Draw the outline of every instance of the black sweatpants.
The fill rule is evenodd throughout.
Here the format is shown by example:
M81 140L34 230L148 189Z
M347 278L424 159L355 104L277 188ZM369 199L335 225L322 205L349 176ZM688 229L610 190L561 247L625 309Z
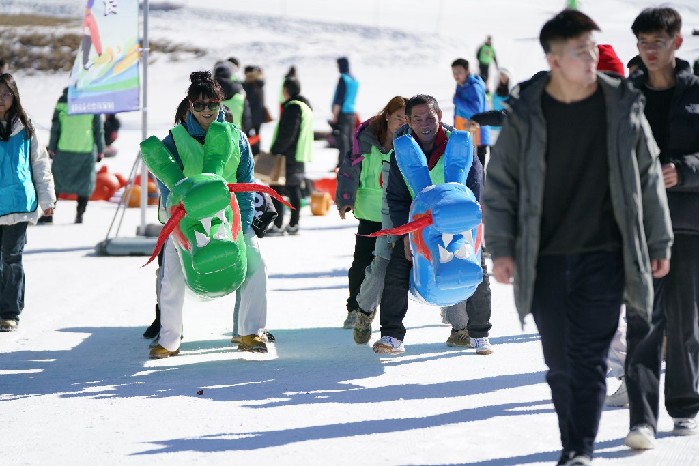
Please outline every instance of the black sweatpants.
M357 310L359 306L356 300L358 294L365 275L365 269L372 261L374 257L374 249L377 238L370 238L358 235L365 235L374 233L382 229L382 223L360 219L356 239L353 260L352 264L348 272L349 286L349 296L347 300L347 311ZM365 309L366 312L371 312L373 309Z
M611 341L617 329L624 286L624 270L621 252L592 252L573 255L555 255L539 256L531 310L540 334L545 362L549 368L546 379L551 389L553 403L557 414L563 451L592 456L594 442L597 432L606 391L607 356Z
M654 280L655 296L652 320L650 324L633 312L627 312L627 337L628 349L625 374L629 397L630 413L630 428L645 423L656 430L659 410L659 384L663 336L667 334L667 344L665 382L665 406L669 415L674 418L693 418L699 411L699 292L699 235L688 235L676 234L672 250L670 271L666 277Z
M276 185L271 186L276 192L283 196L286 195L288 198L288 202L295 208L290 211L290 218L288 224L290 226L295 226L299 223L302 197L302 186L281 186ZM285 205L272 197L273 204L278 214L274 221L275 226L280 228L283 226Z
M412 263L405 258L405 250L403 237L400 237L394 244L390 260L387 266L384 282L384 290L381 298L380 311L381 336L390 336L404 341L406 331L403 322L408 309L410 276ZM466 309L470 318L474 323L469 322L469 334L475 338L488 336L491 325L489 321L491 312L491 294L486 272L484 278L484 283L478 286L473 296L466 301ZM482 266L486 265L483 261Z

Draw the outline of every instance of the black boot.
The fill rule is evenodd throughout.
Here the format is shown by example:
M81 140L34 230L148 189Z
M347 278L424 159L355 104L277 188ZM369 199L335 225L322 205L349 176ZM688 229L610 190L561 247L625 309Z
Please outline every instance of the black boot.
M42 215L38 220L37 222L38 224L42 224L53 223L53 216Z
M83 215L86 209L86 206L88 202L88 196L78 196L75 223L78 224L83 224Z
M158 304L156 304L155 309L156 316L154 320L147 329L143 332L143 337L149 339L155 338L160 332L160 309Z

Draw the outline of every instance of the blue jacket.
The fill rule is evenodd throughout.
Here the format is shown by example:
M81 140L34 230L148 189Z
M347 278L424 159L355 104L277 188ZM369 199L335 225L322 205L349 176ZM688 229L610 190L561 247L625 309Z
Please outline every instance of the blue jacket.
M357 80L351 75L347 73L341 73L335 92L332 105L340 105L340 113L353 114L355 113L355 102L359 84Z
M254 163L249 144L246 135L241 131L239 140L240 156L240 161L236 174L236 181L242 183L254 183ZM250 227L253 219L254 211L254 193L235 193L240 208L241 216L241 229L245 234ZM184 126L185 128L192 137L203 144L206 133L196 120L192 114L188 112ZM176 162L183 168L182 162L171 133L166 138L162 140L163 143L173 155ZM170 191L160 180L158 180L161 196L161 205L167 205L167 201ZM217 120L223 122L223 112L220 111Z
M469 119L473 116L472 115L486 111L487 109L485 84L479 75L469 74L466 83L462 85L457 84L453 100L455 108L454 115ZM481 146L491 145L490 131L490 127L481 127Z

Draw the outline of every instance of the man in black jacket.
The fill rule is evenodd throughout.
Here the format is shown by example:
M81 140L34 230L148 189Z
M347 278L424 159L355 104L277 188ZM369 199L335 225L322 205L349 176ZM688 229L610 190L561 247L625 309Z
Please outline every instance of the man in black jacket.
M408 234L395 242L387 268L380 308L381 337L373 346L374 353L399 354L404 352L403 340L406 332L403 321L408 309L408 299L410 276L412 265ZM448 138L447 132L454 130L441 122L442 113L435 98L427 95L417 95L408 100L405 108L409 123L397 131L396 138L405 134L411 134L422 150L427 160L430 171L440 169L438 163L443 156ZM398 227L408 222L412 198L393 152L390 161L390 173L386 191L386 201L393 226ZM473 327L473 321L469 327L469 334L480 331L482 334L474 334L474 341L478 337L487 344L487 348L477 348L477 351L491 351L487 336L490 329L490 290L487 284L487 273L484 286L479 286L472 298L479 301L478 305L474 304L471 308L477 307L479 324L477 329ZM472 165L469 172L466 185L479 200L482 185L483 169L478 157L473 157ZM470 319L477 316L469 314Z
M654 448L659 408L659 382L663 334L667 335L665 390L665 406L674 423L673 435L689 435L697 433L696 415L699 410L699 250L699 78L693 76L689 63L675 57L675 52L682 44L680 14L672 8L648 8L639 14L632 26L643 65L631 81L646 97L645 114L660 150L660 157L674 235L669 275L654 281L655 297L651 324L629 312L627 324L628 353L626 363L626 381L628 389L630 410L630 431L624 443L637 450Z

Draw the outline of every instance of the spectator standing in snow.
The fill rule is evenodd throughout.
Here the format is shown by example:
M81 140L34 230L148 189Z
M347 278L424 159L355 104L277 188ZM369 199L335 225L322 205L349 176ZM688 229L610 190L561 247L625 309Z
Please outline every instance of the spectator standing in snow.
M265 105L264 86L265 83L262 69L258 66L249 65L244 68L244 77L243 88L250 107L252 128L256 135L260 136L261 124L272 121ZM258 142L252 145L252 149L253 155L257 155L260 151L260 142L258 138Z
M340 77L336 86L332 104L332 118L329 123L337 130L337 144L339 152L338 157L337 168L341 165L344 158L350 155L352 147L352 138L355 122L355 103L359 85L358 81L350 72L349 60L345 57L341 57L337 59L337 64Z
M17 330L20 315L24 309L25 286L25 276L22 260L23 252L27 239L27 228L29 223L35 224L42 212L46 215L52 215L56 199L49 158L43 146L39 142L34 128L21 104L18 88L12 75L4 73L0 77L0 165L0 249L0 332L9 332Z
M459 58L454 61L451 66L453 75L456 85L453 101L455 107L454 114L454 125L456 129L467 130L467 122L471 119L473 115L487 111L486 90L485 85L480 76L470 73L469 68L469 62L463 58ZM480 140L477 146L477 155L483 167L485 167L488 150L491 143L490 127L486 126L480 126Z
M272 186L281 194L288 196L289 202L294 208L290 213L290 218L287 226L283 229L284 213L284 205L274 199L274 206L278 215L274 221L274 225L267 230L267 236L279 236L285 234L294 235L298 234L302 194L305 183L305 164L312 160L313 127L313 115L309 101L301 95L300 83L294 78L289 78L284 81L283 92L286 98L269 153L285 157L285 187Z
M484 43L480 45L476 52L476 56L479 64L479 73L485 85L486 93L490 93L488 86L489 71L492 62L497 68L497 58L492 43L492 37L488 35Z
M90 196L94 190L96 177L95 162L100 162L104 155L104 130L100 114L68 115L68 88L66 87L58 101L54 111L48 148L49 156L53 159L52 168L56 192L63 194L77 194L77 202L75 223L82 223L85 210ZM49 223L53 221L52 216L45 215L40 219L40 223Z

